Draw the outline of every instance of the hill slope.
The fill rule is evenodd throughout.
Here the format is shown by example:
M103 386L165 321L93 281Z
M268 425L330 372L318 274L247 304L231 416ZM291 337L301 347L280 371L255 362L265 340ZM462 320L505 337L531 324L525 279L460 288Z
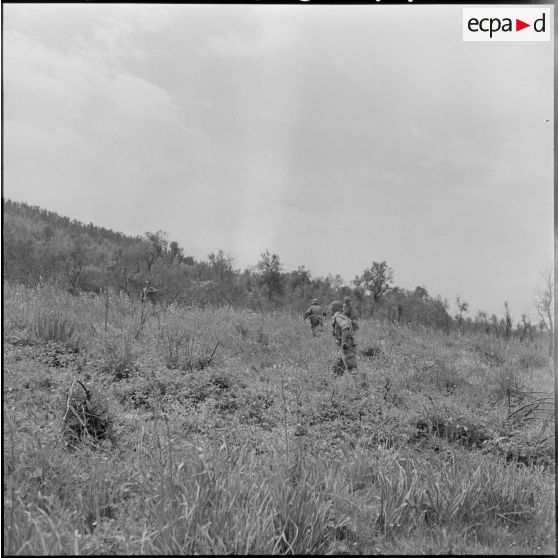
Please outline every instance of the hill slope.
M356 376L333 377L328 370L336 352L329 331L314 339L305 323L287 313L153 305L116 295L72 296L54 288L5 287L4 411L5 417L4 550L8 553L208 554L213 553L404 553L555 554L553 367L542 348L484 336L450 335L373 320L363 320L357 335L359 367Z
M362 316L376 315L401 322L413 322L448 330L457 326L449 315L447 301L429 295L425 287L421 286L412 291L398 288L387 279L380 281L378 293L368 293L364 285L348 286L340 276L314 277L303 267L290 271L285 271L277 254L264 253L253 267L242 271L234 269L233 260L221 251L209 254L206 261L196 261L193 257L184 255L183 250L176 241L169 241L164 232L146 232L144 236L130 237L92 224L88 225L27 204L4 200L3 205L4 216L3 233L3 269L5 281L33 286L51 283L73 294L111 290L138 298L147 280L157 292L158 300L165 304L178 301L194 304L216 304L262 310L283 308L301 313L315 297L325 305L335 298L352 297L355 310ZM378 277L390 270L385 262L373 262L372 268ZM367 276L366 285L372 285L374 276Z

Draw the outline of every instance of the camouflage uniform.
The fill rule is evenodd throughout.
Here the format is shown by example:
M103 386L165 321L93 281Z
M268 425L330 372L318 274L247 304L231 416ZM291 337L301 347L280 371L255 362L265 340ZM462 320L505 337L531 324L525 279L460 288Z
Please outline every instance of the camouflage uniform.
M311 329L313 336L317 336L317 332L321 333L323 330L323 318L326 314L326 313L319 304L319 302L316 298L312 300L312 305L305 311L303 320L309 318Z
M158 291L148 284L150 283L146 281L144 288L142 290L141 295L141 299L144 303L148 301L149 301L153 303L155 302L156 292Z
M353 332L357 331L359 327L357 322L355 313L352 307L350 297L345 297L343 305L343 314L349 318L351 322L353 328Z
M330 306L333 315L332 326L332 333L336 340L339 350L338 356L336 361L332 368L333 372L337 375L341 375L346 371L351 372L356 369L356 345L353 338L354 333L351 321L342 311L342 303L339 301L333 301Z

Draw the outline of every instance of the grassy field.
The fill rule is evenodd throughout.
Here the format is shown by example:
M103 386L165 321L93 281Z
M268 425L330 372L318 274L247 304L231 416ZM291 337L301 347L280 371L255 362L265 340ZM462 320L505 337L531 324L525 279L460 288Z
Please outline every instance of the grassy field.
M316 339L300 316L221 309L169 307L165 310L111 295L73 297L53 289L4 286L3 450L4 506L3 546L5 554L239 554L248 553L305 554L555 554L554 368L545 348L482 337L451 335L364 320L357 334L360 366L355 376L334 377L328 370L336 355L329 325Z

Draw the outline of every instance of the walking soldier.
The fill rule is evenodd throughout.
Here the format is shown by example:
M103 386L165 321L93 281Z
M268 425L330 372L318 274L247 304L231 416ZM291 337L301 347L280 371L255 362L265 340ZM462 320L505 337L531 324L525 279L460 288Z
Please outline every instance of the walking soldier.
M317 332L321 333L323 330L323 319L326 313L319 304L319 300L315 298L312 300L312 304L304 313L304 320L309 319L312 333L314 337L317 336Z
M332 369L333 373L337 375L341 375L345 372L351 372L356 369L356 345L354 341L354 333L351 320L342 312L343 308L343 303L336 300L330 304L330 309L333 316L332 327L332 333L336 340L339 350L337 359Z

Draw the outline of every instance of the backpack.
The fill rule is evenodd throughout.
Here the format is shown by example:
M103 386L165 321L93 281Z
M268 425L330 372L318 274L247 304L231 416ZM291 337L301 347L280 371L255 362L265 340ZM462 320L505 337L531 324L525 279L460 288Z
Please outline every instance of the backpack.
M310 319L310 323L313 327L314 326L321 324L323 319L323 311L320 305L312 305L309 310L310 310L309 319Z
M335 322L342 329L349 327L351 335L352 335L354 331L352 323L352 321L346 316L341 312L339 312L335 314L333 322L334 328L335 330Z

